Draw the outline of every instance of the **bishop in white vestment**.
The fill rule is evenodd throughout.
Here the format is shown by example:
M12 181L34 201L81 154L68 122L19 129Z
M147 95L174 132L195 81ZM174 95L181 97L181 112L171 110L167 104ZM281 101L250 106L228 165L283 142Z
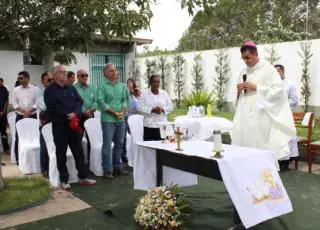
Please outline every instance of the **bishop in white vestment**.
M245 43L241 48L242 57L247 66L241 73L237 86L237 106L232 128L231 133L232 144L237 145L270 150L275 151L277 160L287 159L290 153L289 148L289 141L292 136L296 136L296 131L292 114L284 87L284 85L275 68L269 62L259 59L256 45L251 41Z

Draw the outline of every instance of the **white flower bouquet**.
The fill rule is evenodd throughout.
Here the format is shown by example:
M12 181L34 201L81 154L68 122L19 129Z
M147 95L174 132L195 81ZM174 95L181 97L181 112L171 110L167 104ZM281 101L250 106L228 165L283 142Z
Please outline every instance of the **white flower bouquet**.
M162 229L168 230L181 229L183 223L183 219L187 215L181 211L188 206L186 203L185 195L179 192L180 188L176 185L169 186L163 186L155 188L142 197L141 197L137 206L135 210L134 218L138 225L142 228L147 230Z

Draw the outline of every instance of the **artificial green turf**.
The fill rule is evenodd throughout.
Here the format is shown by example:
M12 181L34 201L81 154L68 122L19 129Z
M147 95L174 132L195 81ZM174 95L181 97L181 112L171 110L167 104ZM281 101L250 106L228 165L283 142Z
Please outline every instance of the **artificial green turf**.
M132 190L133 183L132 177L128 176L114 179L113 181L99 180L97 185L92 187L87 187L73 186L72 190L74 194L84 201L93 206L93 208L88 210L73 213L19 226L14 229L23 229L27 230L36 229L58 229L62 230L73 229L138 229L134 222L133 215L135 205L138 197L144 194L144 192ZM318 230L320 225L320 176L305 173L297 171L290 171L281 174L282 179L293 204L294 212L290 214L269 221L261 225L251 228L254 230ZM233 211L232 204L223 183L202 177L199 177L199 185L182 189L187 195L190 205L190 212L191 216L187 222L188 229L215 230L221 230L226 229L232 225L233 221ZM111 210L116 217L106 217L103 213L107 209Z

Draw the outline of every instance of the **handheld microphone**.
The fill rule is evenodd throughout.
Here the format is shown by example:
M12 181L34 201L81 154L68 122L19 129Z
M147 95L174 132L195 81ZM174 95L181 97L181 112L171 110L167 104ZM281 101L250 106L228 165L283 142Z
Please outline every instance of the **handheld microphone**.
M247 78L247 75L245 73L242 78L243 78L243 82L246 82ZM244 93L246 94L247 93L247 89L244 89Z

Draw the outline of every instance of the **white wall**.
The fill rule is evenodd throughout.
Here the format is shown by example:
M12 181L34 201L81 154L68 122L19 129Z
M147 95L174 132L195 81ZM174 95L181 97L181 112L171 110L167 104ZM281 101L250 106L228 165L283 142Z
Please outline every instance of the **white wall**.
M17 79L17 73L23 70L23 52L15 51L0 51L0 75L4 80L5 85L8 86L10 92L11 92Z
M130 66L133 59L134 61L135 56L135 52L129 52L131 53L126 53L125 56L125 64L124 62L125 68L125 79L129 78Z
M68 71L72 71L76 73L79 69L84 69L90 72L89 65L89 55L84 53L75 52L72 54L74 54L77 60L77 62L76 64L72 64L69 66L67 68Z
M300 45L300 41L295 42L279 43L275 44L275 49L280 59L277 63L285 65L286 71L286 75L296 86L300 93L301 85L302 66L301 68L302 59L298 53L301 50ZM191 73L194 62L193 60L194 56L200 53L203 59L202 62L203 72L206 86L209 90L213 90L213 79L215 76L215 70L217 50L208 50L208 51L181 53L186 60L185 69L185 86L184 93L189 93L192 89L192 81L193 81ZM309 67L311 79L311 90L310 105L315 106L320 106L320 90L316 90L320 85L320 69L316 67L320 66L320 39L315 40L311 40L313 56ZM236 95L236 84L240 71L246 66L241 59L240 47L235 47L227 50L229 56L230 78L227 87L226 97L228 102L233 102ZM268 56L267 51L272 45L268 44L266 45L258 45L258 50L260 58L264 58ZM170 83L168 91L173 98L175 97L173 87L173 74L171 69L171 73L169 77ZM146 67L144 63L146 58L139 58L138 60L142 75L145 76ZM140 80L142 88L146 87L144 80ZM158 57L148 57L149 60L158 59ZM172 63L172 56L168 56L168 60Z
M30 83L35 85L40 86L41 84L41 74L48 70L46 70L44 65L24 65L24 70L28 72L29 72L30 76Z
M89 75L89 79L90 77L90 71L89 58L89 54L81 53L77 52L73 52L74 56L75 55L77 62L76 64L72 63L72 64L66 67L67 71L72 71L76 74L79 69L83 69L87 71L88 71ZM56 66L60 64L56 62L55 61L53 66ZM77 82L77 77L76 80Z

